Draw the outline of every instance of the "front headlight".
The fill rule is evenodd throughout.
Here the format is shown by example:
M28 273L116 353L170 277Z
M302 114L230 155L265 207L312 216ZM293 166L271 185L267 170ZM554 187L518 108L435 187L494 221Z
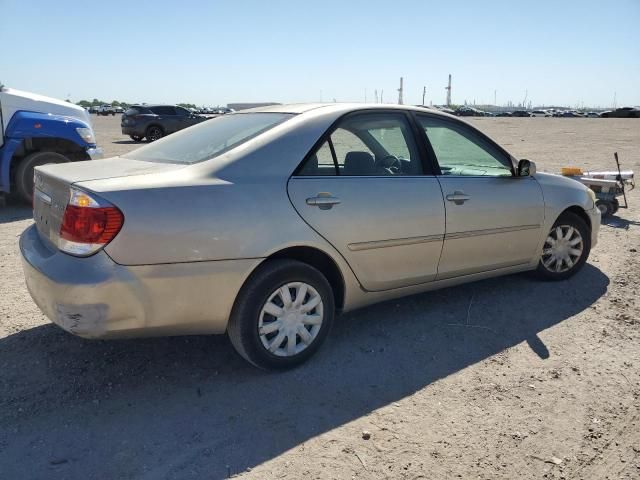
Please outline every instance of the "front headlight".
M90 128L76 128L77 132L84 141L89 144L94 144L96 143L94 133L92 129Z
M594 191L589 188L587 188L587 192L589 196L593 202L594 207L595 206L596 200L596 196L594 192Z

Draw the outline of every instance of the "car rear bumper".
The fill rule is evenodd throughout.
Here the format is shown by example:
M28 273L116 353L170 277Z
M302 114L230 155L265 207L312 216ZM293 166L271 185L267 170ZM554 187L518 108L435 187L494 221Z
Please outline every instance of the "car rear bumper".
M127 126L122 125L121 128L122 134L131 136L132 135L144 137L145 136L145 132L144 128L140 127L127 125Z
M250 259L141 266L127 266L116 264L103 250L88 258L78 258L51 249L42 242L35 226L31 226L20 237L20 247L26 285L34 301L50 320L69 332L85 338L106 338L221 333L225 333L230 312L238 292L251 271L260 263L262 259Z

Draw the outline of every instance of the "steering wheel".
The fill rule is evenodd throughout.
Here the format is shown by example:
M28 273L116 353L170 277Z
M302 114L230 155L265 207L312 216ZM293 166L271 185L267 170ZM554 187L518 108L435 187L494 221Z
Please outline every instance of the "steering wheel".
M402 168L402 164L401 160L397 157L393 155L387 155L381 159L378 163L378 167L383 169L391 175L395 175L401 172Z

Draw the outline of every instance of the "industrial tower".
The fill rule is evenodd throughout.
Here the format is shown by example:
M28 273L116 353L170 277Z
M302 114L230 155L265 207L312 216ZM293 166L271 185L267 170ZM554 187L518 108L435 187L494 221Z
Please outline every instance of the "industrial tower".
M400 88L398 89L399 95L398 100L398 104L401 105L403 104L403 77L400 77Z
M446 106L449 107L451 104L451 81L452 77L451 74L449 74L448 79L448 86L444 88L447 90L446 102Z

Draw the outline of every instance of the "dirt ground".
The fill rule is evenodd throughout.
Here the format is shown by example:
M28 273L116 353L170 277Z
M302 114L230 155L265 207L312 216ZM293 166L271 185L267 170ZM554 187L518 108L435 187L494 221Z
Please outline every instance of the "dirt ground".
M601 227L600 240L584 270L567 282L543 283L522 274L419 295L367 308L341 317L322 351L303 367L284 373L265 373L249 366L235 354L225 336L113 341L89 341L75 338L49 323L31 300L24 285L17 247L18 235L31 223L29 209L13 205L0 210L0 479L216 479L234 475L250 479L416 479L453 478L640 479L640 192L639 188L628 197L632 205ZM640 119L483 118L471 120L517 156L536 161L540 170L555 171L568 164L600 169L612 168L613 152L618 151L625 166L640 173ZM120 134L118 117L95 119L99 142L111 156L136 147Z

